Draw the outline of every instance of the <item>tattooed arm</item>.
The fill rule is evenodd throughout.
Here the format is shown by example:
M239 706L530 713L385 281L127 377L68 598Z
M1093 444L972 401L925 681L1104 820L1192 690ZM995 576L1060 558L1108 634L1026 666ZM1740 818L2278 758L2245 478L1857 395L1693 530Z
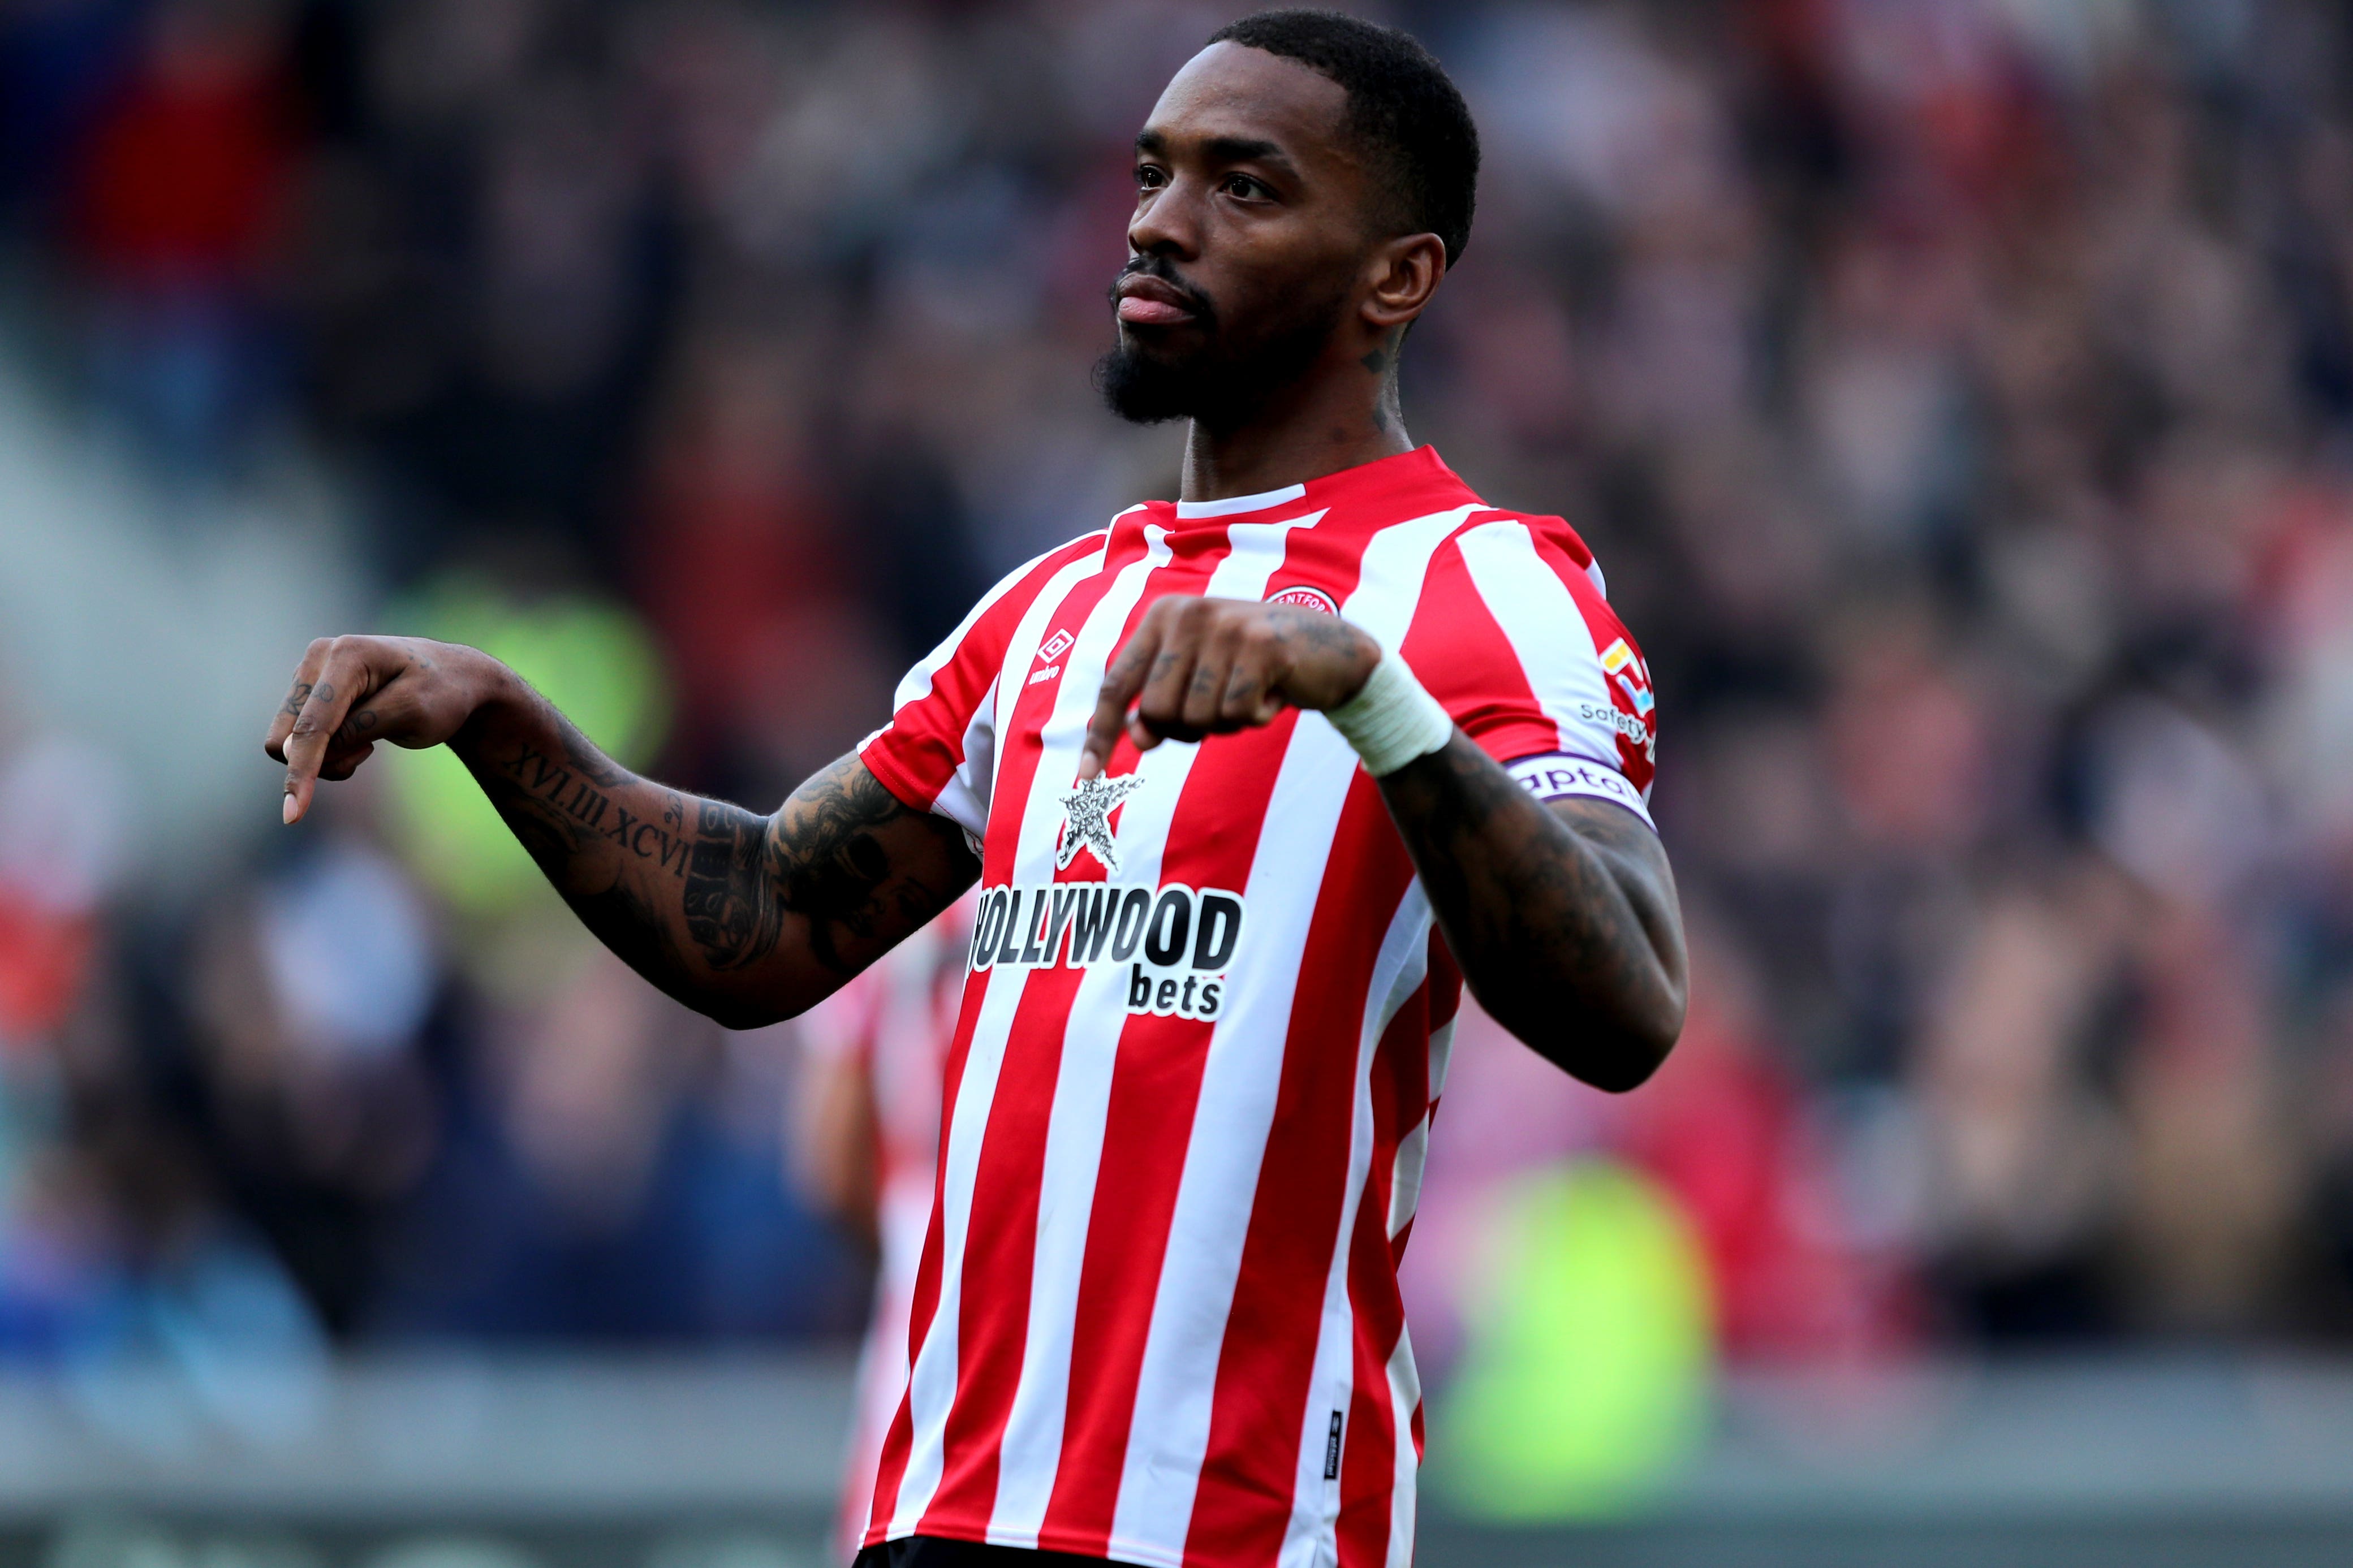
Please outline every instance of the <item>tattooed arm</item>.
M1445 746L1383 778L1380 790L1422 878L1438 923L1478 1001L1514 1035L1574 1076L1605 1089L1632 1089L1654 1072L1682 1029L1687 967L1674 882L1659 838L1632 814L1599 799L1539 804L1459 729ZM1079 771L1085 777L1102 772L1123 729L1140 749L1267 723L1285 707L1329 710L1358 693L1382 653L1371 637L1336 617L1291 606L1171 595L1155 603L1107 672Z
M1599 798L1571 797L1541 805L1458 728L1446 746L1387 775L1379 788L1418 867L1439 924L1473 993L1491 1016L1549 1060L1587 1082L1610 1091L1634 1088L1654 1072L1680 1034L1685 1004L1686 963L1678 900L1668 859L1655 833L1630 811Z
M448 743L559 893L608 947L664 991L731 1026L747 1027L802 1012L944 908L976 875L977 866L953 823L904 806L853 756L844 757L801 785L772 817L644 781L603 755L544 699L495 660L470 648L409 638L343 637L313 643L264 744L287 767L284 819L293 823L308 810L318 780L348 778L381 741L412 748Z

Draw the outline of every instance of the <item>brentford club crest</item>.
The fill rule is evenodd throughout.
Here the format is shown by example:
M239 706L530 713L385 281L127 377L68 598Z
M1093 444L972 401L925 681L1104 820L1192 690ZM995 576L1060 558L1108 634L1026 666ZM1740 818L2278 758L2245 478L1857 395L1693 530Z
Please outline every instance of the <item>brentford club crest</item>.
M1337 605L1329 595L1317 588L1303 584L1286 587L1276 591L1269 595L1266 602L1307 609L1336 616L1339 612Z
M1110 814L1143 780L1134 773L1115 777L1103 776L1079 782L1071 794L1061 798L1067 814L1056 862L1058 870L1067 868L1082 847L1091 849L1109 875L1115 878L1120 872L1119 857L1109 818Z

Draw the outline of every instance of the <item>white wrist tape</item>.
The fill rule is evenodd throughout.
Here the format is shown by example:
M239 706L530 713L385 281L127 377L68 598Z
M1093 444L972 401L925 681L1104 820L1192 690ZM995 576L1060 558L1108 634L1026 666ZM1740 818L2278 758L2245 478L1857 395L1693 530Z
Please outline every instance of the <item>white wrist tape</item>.
M1404 660L1393 654L1385 654L1356 695L1325 715L1359 755L1366 769L1375 779L1386 776L1416 759L1443 748L1452 734L1453 723L1446 710L1422 687Z

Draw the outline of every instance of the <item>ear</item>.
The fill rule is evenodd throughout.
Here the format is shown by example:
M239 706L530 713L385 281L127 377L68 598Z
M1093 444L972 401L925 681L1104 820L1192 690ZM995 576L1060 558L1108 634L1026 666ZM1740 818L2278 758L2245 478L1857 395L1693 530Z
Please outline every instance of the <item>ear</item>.
M1412 322L1429 304L1448 268L1443 243L1435 234L1425 233L1388 239L1376 247L1366 263L1369 287L1360 311L1361 320L1380 337Z

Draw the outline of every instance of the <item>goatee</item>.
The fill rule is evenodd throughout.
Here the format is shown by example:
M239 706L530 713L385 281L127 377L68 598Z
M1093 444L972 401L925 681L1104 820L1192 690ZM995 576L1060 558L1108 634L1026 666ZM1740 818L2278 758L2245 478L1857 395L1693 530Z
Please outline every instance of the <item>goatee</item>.
M1112 411L1128 422L1151 425L1190 416L1209 399L1204 379L1190 366L1175 364L1149 356L1125 335L1094 364L1093 384Z
M1147 425L1187 417L1213 429L1233 429L1248 424L1273 396L1303 376L1321 354L1340 318L1345 293L1311 306L1257 342L1237 350L1211 300L1183 281L1160 258L1136 258L1119 276L1141 272L1164 279L1183 291L1195 318L1187 329L1199 339L1189 353L1173 356L1146 347L1132 331L1123 331L1115 346L1096 363L1092 380L1109 407L1124 420Z

